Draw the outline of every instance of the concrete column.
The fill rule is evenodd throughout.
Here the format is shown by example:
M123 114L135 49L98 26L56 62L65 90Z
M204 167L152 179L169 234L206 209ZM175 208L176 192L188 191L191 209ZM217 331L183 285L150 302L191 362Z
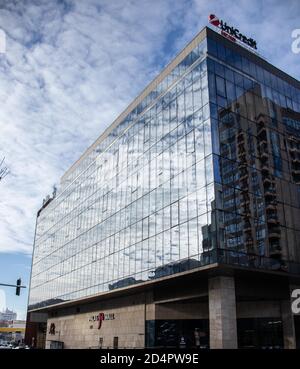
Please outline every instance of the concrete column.
M233 277L227 276L218 276L216 277L212 277L208 282L209 308L210 339L210 349L237 349L237 333L236 310L235 281Z
M283 331L284 345L284 349L295 349L296 347L296 339L295 335L294 318L291 309L291 302L289 301L282 301L281 304L281 311L282 323Z

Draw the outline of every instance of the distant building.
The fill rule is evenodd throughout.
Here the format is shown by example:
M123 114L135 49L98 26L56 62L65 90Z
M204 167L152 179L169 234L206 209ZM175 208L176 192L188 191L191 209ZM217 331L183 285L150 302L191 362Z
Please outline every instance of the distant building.
M8 309L7 307L6 310L1 312L0 313L0 321L13 321L17 319L17 313L13 311Z

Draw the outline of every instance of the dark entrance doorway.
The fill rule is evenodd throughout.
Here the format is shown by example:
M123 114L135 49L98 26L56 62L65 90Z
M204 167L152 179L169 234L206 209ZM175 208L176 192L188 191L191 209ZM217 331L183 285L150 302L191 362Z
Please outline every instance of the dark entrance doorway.
M295 315L294 318L295 333L296 341L296 349L300 349L300 317L299 315Z
M283 336L282 321L278 318L247 318L245 319L237 319L238 347L239 348L252 349L284 349Z
M208 319L196 320L188 319L190 320L152 320L146 321L146 347L159 347L182 348L209 348L209 323Z

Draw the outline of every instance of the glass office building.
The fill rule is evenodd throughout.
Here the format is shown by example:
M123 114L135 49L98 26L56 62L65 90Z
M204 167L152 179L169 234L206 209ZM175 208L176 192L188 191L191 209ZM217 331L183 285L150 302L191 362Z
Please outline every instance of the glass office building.
M300 82L274 67L255 54L228 40L206 27L194 39L133 102L66 173L56 194L46 200L37 217L29 303L29 311L45 311L52 306L62 306L73 301L84 301L92 296L103 296L118 291L199 270L218 264L279 273L298 278L300 271L300 99ZM241 332L244 322L239 322L238 342L248 341ZM280 347L283 341L281 336L277 341Z
M54 200L38 215L37 222L30 299L30 305L69 300L105 291L127 282L144 281L154 277L163 265L189 258L200 260L204 249L210 249L216 245L203 246L208 236L207 226L211 223L214 195L214 180L206 53L208 43L204 40L153 90L82 160L74 170L63 179L62 185Z

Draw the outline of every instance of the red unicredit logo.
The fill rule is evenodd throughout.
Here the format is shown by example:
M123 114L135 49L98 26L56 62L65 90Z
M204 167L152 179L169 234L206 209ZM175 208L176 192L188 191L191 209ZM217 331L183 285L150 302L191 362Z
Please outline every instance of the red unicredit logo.
M105 317L104 313L99 313L98 318L98 329L100 329L102 325L102 321L106 318Z
M216 15L212 14L211 13L208 17L209 23L216 27L217 27L221 30L221 34L225 37L233 42L237 42L235 41L238 40L255 49L257 49L256 41L254 39L250 38L247 37L240 32L237 28L230 26L224 21L219 19Z
M219 26L220 22L218 18L218 17L213 14L210 14L208 18L210 23L217 27Z

